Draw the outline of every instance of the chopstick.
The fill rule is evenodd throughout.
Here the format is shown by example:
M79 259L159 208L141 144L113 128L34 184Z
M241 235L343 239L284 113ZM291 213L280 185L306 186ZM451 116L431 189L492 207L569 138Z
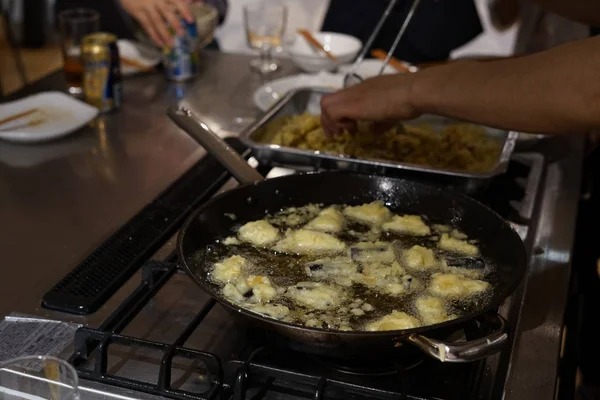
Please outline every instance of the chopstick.
M139 62L138 61L123 57L120 57L122 63L129 66L134 67L141 71L142 72L146 72L153 71L155 68L151 66L144 65Z
M35 108L16 114L13 115L0 120L0 125L2 125L12 121L17 120L30 115L40 110L37 108Z
M328 58L335 62L339 59L334 55L329 51L325 49L324 45L319 42L310 32L304 29L298 29L298 33L304 37L309 43L311 45L321 51L323 51Z
M389 61L389 65L396 69L397 71L402 72L411 72L408 66L403 62L396 58L392 56ZM387 58L388 53L383 50L379 49L375 49L370 52L372 56L383 61Z

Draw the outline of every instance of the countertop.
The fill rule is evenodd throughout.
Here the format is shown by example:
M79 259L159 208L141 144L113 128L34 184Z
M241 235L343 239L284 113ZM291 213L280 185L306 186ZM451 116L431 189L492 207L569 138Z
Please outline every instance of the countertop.
M188 83L168 82L160 72L127 78L124 83L124 105L116 112L103 115L79 132L63 139L47 143L22 145L1 141L0 146L0 252L3 257L3 277L0 281L0 314L4 316L11 311L30 312L39 307L42 295L125 222L180 176L205 154L204 150L164 116L167 106L186 105L217 133L226 136L238 131L259 113L250 96L263 82L259 76L251 73L248 64L251 57L205 51L203 55L201 72L198 78ZM46 90L64 90L65 84L61 70L39 81L12 96L16 98ZM282 60L282 72L268 79L297 72L289 61Z

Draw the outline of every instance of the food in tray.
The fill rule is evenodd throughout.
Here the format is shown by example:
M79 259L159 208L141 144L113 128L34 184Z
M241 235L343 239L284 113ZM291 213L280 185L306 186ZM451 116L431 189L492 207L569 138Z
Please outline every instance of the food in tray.
M367 204L322 206L318 204L286 209L258 220L241 223L231 236L218 240L205 249L210 281L219 287L224 298L247 310L270 318L314 328L350 331L367 331L411 328L443 322L457 318L484 304L489 297L495 276L493 267L481 256L473 258L480 251L470 237L449 225L431 225L426 216L396 215L382 201ZM400 221L398 229L383 229L390 221Z
M331 137L325 136L318 116L305 113L300 115L285 117L272 121L264 127L260 136L262 142L300 149L318 151L364 159L385 160L427 166L442 169L470 172L488 172L496 164L502 151L502 143L495 138L486 135L484 128L473 124L457 123L446 125L439 129L427 125L414 123L399 124L384 133L374 133L368 123L359 124L358 133L345 132Z

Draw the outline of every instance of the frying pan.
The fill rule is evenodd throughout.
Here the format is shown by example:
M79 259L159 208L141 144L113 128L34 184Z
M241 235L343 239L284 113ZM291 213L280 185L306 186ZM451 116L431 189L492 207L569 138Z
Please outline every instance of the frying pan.
M486 357L500 350L508 338L503 320L494 310L517 287L527 266L527 258L524 245L517 233L497 214L485 206L466 196L436 187L405 179L363 175L340 171L293 175L266 180L221 139L187 110L170 108L166 113L177 125L193 137L227 168L242 185L217 196L202 206L191 215L180 231L177 243L181 266L199 286L227 308L285 339L286 344L304 352L330 357L349 359L374 359L391 356L395 357L418 349L439 360L450 362L466 362ZM375 332L332 331L283 322L250 312L230 302L221 295L220 288L209 280L203 260L203 250L216 239L231 236L241 224L263 218L265 214L312 203L357 205L370 202L382 199L394 213L425 215L433 222L451 224L479 242L482 256L495 263L497 279L490 300L485 307L451 321L407 330ZM442 341L474 320L480 320L493 314L493 328L485 337L453 343ZM234 222L227 214L237 216Z

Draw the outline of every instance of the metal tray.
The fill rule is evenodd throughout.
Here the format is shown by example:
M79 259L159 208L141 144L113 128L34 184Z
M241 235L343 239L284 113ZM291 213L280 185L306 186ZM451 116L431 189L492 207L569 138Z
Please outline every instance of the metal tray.
M518 137L518 133L484 127L486 133L501 140L503 147L499 158L496 163L489 171L474 173L441 169L419 165L385 160L363 159L309 150L305 150L269 144L268 139L264 138L264 126L277 118L305 113L320 114L320 99L322 95L332 91L324 89L299 89L288 93L271 108L240 134L240 139L245 145L253 150L253 154L259 162L285 167L308 167L312 169L332 169L349 170L360 173L394 176L415 176L425 180L444 183L457 188L468 193L472 193L487 186L492 177L505 173ZM410 122L427 123L435 128L458 121L452 119L430 115L426 115Z

